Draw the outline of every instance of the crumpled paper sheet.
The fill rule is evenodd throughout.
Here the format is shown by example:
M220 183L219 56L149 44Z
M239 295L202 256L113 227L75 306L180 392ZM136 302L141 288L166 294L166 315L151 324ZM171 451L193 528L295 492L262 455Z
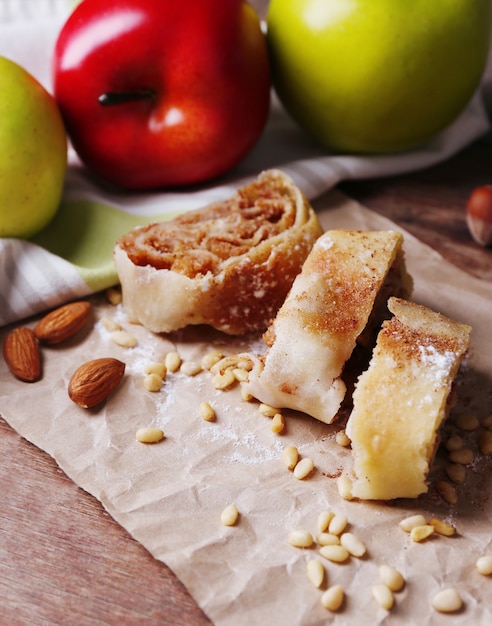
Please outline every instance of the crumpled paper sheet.
M264 350L259 337L231 338L203 328L192 328L159 337L128 323L121 307L111 307L103 297L95 297L95 326L69 344L44 350L44 378L29 386L12 378L3 360L0 364L0 413L21 435L50 454L73 481L100 500L111 515L156 557L174 571L212 621L218 625L340 625L381 624L426 626L444 624L492 624L492 579L476 572L475 559L492 551L491 458L477 455L458 491L460 499L455 507L442 502L432 486L428 494L416 500L389 503L347 502L338 495L336 476L351 469L351 452L335 443L335 433L342 425L327 426L303 415L285 412L287 427L281 436L270 432L270 419L260 414L256 404L241 401L239 388L223 392L213 389L209 372L192 377L170 373L161 393L149 393L143 387L143 368L172 349L178 349L185 360L198 360L212 348L229 353ZM490 328L491 285L473 278L444 261L438 254L405 233L406 262L415 279L414 299L473 326L472 348L460 378L458 411L469 410L481 418L491 412L492 382L492 335ZM306 578L306 562L317 555L317 548L298 549L288 545L287 534L297 528L317 534L317 514L326 509L347 515L352 531L367 544L368 556L339 565L326 561L326 587L338 583L345 588L346 600L340 612L331 615L320 603L321 593ZM72 404L66 393L69 377L78 365L97 356L113 356L127 362L125 381L101 408L86 411ZM324 228L379 229L398 227L334 191L315 202ZM459 533L451 538L436 536L422 544L413 543L397 524L402 518L419 512L454 522ZM379 582L378 565L385 562L399 568L406 580L406 587L396 595L396 604L390 615L372 598L371 586ZM297 446L302 457L312 456L316 469L307 480L297 481L281 462L281 449L290 443ZM440 615L431 608L431 599L442 587L457 586L465 602L464 610L453 616ZM138 347L131 349L115 346L101 322L103 315L115 319L139 338ZM167 437L159 444L147 445L135 441L136 429L152 424L162 427ZM218 518L225 505L235 502L241 514L236 527L224 527ZM208 424L197 415L200 400L210 401L217 411L217 422ZM431 480L443 478L444 455L439 451ZM464 434L470 446L477 450L477 432ZM453 432L451 420L446 430Z

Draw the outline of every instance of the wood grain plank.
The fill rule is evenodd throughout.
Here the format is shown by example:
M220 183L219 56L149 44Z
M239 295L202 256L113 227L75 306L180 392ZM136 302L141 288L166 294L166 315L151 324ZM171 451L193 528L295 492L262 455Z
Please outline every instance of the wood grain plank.
M0 418L0 480L2 499L0 510L0 623L12 626L62 625L73 624L85 626L146 624L150 626L166 624L202 626L210 623L181 583L167 567L156 560L120 526L109 515L97 500L79 488L63 473L49 456L19 436L4 420Z

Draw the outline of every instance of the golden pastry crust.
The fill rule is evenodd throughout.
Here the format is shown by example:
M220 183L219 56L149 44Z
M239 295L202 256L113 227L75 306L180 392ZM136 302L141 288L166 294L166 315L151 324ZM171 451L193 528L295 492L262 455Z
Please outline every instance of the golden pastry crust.
M369 368L359 377L353 397L354 407L345 429L352 442L355 479L352 486L352 496L363 499L376 499L413 498L427 491L426 479L437 446L438 430L447 414L448 403L453 384L463 358L469 346L470 326L452 320L423 306L392 297L387 305L394 316L383 324Z
M281 305L312 246L322 231L316 215L306 198L289 177L277 170L267 170L251 183L241 187L232 198L182 215L171 221L152 224L135 229L118 240L114 253L115 264L122 286L124 307L130 319L141 323L154 332L169 332L190 324L208 324L224 332L237 335L265 329Z
M327 232L319 238L308 257L287 298L264 337L269 348L263 360L258 360L245 387L254 397L273 406L298 410L329 424L335 419L347 391L342 376L344 366L366 328L369 320L373 323L380 323L387 312L381 308L378 296L380 292L387 293L385 285L388 278L395 295L409 295L412 283L406 271L402 251L403 236L395 231L356 231L335 230Z

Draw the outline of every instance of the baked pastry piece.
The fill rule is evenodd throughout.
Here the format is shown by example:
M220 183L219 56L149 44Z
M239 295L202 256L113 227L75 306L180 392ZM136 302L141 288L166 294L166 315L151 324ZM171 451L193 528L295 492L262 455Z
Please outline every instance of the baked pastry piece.
M423 306L392 297L387 304L394 317L383 324L369 367L359 378L353 398L354 408L348 421L346 431L352 442L355 479L352 485L352 496L363 499L375 499L414 498L427 491L426 477L438 443L438 430L447 413L451 390L462 360L469 346L470 326L452 320Z
M244 186L231 198L184 214L170 221L138 227L118 240L114 252L115 265L122 287L124 308L130 320L140 323L154 332L168 332L193 324L208 324L226 333L237 335L265 329L281 305L312 246L322 231L316 215L308 201L289 177L277 170L267 170L251 183Z
M388 314L386 303L390 294L408 297L412 287L412 280L406 272L402 248L403 236L395 231L359 231L333 230L327 232L318 239L307 259L288 296L263 338L269 347L264 357L257 358L245 387L248 392L259 400L279 408L289 408L301 411L325 423L331 423L337 415L346 392L346 384L342 378L344 367L359 340L367 341L370 334L366 329L368 325L379 324Z

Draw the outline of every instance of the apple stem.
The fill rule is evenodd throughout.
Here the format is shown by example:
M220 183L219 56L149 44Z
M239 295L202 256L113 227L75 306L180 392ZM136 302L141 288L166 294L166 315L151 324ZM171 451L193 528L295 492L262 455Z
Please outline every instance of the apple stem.
M153 89L147 88L143 88L125 92L108 92L101 94L98 98L99 104L103 106L112 106L140 100L149 100L155 97L156 93Z

